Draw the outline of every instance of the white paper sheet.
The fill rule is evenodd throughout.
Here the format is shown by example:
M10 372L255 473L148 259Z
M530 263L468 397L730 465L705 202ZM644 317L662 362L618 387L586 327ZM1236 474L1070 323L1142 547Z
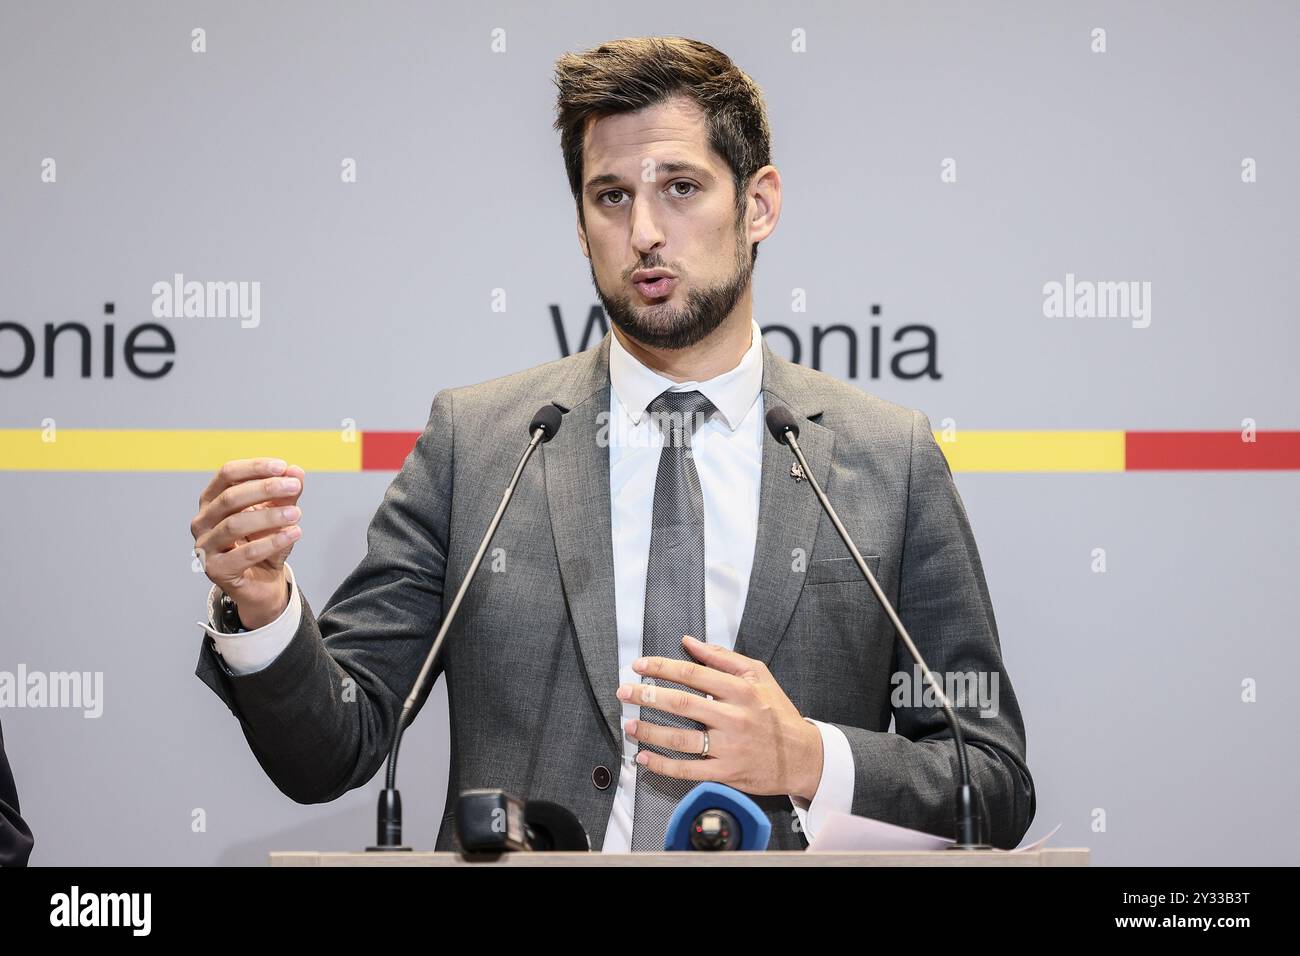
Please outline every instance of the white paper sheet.
M863 851L925 851L946 849L955 842L950 839L864 817L832 812L826 818L806 852ZM1027 852L1041 848L1061 828L1059 822L1051 831L1035 842L1010 851L998 850L993 852Z

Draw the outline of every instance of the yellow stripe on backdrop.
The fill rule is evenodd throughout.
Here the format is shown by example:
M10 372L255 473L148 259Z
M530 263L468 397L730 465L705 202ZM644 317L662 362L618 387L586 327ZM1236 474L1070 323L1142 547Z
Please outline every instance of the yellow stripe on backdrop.
M1121 431L986 431L958 430L952 439L945 441L942 432L934 432L936 440L946 456L953 472L1114 472L1125 470L1125 433Z
M305 431L200 430L107 430L57 429L50 434L40 429L0 430L0 470L69 471L158 471L203 472L214 471L225 461L238 458L279 457L310 472L347 472L361 470L361 433L346 434L339 430Z
M51 433L36 429L0 429L0 471L150 471L211 472L229 459L263 456L281 457L311 472L360 472L363 434L332 430L310 431L186 430L113 430L59 429ZM1121 431L993 431L959 430L952 440L945 441L941 431L934 435L954 472L1112 472L1125 470L1125 433Z

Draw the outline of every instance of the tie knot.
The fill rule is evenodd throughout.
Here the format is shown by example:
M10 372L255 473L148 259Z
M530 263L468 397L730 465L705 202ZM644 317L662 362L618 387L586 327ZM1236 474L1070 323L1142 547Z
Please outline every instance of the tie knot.
M654 398L647 407L652 417L652 422L674 446L686 445L700 425L704 423L716 409L712 402L698 390L686 391L667 390Z

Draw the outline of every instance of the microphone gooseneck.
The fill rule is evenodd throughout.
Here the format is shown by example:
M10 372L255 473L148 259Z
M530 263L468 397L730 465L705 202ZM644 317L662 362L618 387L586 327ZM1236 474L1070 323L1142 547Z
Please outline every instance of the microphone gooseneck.
M395 786L398 755L402 736L423 694L443 644L463 600L510 502L521 475L536 448L554 438L562 422L562 413L556 405L548 403L540 408L533 417L528 429L531 437L504 492L501 500L450 606L443 615L441 625L410 692L403 705L393 735L387 761L386 786L380 794L378 803L377 844L366 849L377 851L410 850L402 844L401 797Z
M791 411L782 405L770 408L765 417L767 427L776 440L791 449L812 489L916 664L933 690L952 732L957 756L959 781L956 794L955 821L955 842L951 849L968 850L991 850L986 838L983 813L971 781L965 738L951 704L940 683L933 675L900 619L870 570L820 485L798 444L799 425Z

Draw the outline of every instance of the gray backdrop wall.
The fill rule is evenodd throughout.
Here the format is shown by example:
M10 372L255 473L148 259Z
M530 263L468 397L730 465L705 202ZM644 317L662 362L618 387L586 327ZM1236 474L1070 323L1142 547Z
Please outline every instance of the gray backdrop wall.
M793 329L809 362L812 327L845 323L859 334L856 385L962 429L1156 431L1300 428L1295 291L1300 4L571 3L2 3L0 45L0 318L33 335L32 368L0 380L0 429L195 429L418 430L434 393L559 357L554 311L574 345L595 302L552 123L554 58L622 35L693 35L726 51L765 88L785 191L783 217L757 263L756 319ZM993 471L956 474L985 562L1009 669L1024 711L1039 803L1031 838L1062 821L1056 844L1092 847L1098 864L1295 863L1294 676L1300 663L1293 599L1300 565L1296 470ZM206 477L197 471L37 469L11 434L0 469L4 545L0 579L0 670L102 672L102 716L74 708L4 707L0 720L36 843L33 864L260 864L271 848L360 848L372 838L375 782L327 806L296 806L264 778L228 710L193 677L207 582L192 571L188 522ZM318 607L364 552L364 529L392 472L309 473L295 572ZM447 773L446 697L438 687L407 739L402 780L410 840L432 846ZM174 276L261 283L257 326L229 318L154 318L152 285ZM1044 283L1083 280L1150 282L1149 322L1045 316ZM122 353L131 329L155 321L173 338L172 369L154 380L131 374ZM939 376L908 379L889 371L896 332L914 324L933 329ZM52 377L45 377L44 326L80 321L92 337L92 374L82 378L76 333L59 338ZM0 330L0 370L16 371L26 355L21 332ZM826 338L820 367L849 379L843 333ZM115 375L103 375L104 325L114 325ZM871 326L880 327L881 375L870 377ZM789 336L769 332L772 346L791 355Z

